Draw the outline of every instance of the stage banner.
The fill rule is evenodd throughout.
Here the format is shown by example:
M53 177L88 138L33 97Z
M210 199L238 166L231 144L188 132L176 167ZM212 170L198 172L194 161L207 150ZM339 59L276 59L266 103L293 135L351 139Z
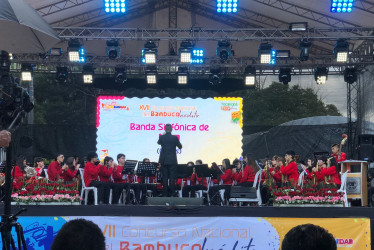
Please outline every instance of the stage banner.
M309 223L321 226L329 231L335 238L339 249L351 248L356 249L371 249L370 242L370 220L365 218L341 218L337 219L317 218L273 218L251 217L113 217L102 216L98 217L20 217L19 221L23 227L28 249L49 249L57 233L67 221L78 218L84 218L98 224L106 238L107 249L113 250L117 249L122 250L227 250L272 249L276 250L280 248L281 243L286 233L295 226ZM14 231L12 237L16 237Z
M173 128L173 134L178 136L183 146L182 150L177 150L179 164L200 159L207 163L216 162L220 164L224 158L234 159L240 157L242 153L242 129L243 119L241 98L209 98L205 99L199 98L129 98L121 96L99 96L97 100L97 143L96 147L100 160L107 156L115 157L120 153L124 153L128 159L137 160L148 158L152 161L158 161L161 148L157 143L159 135L163 135L165 124L171 124Z

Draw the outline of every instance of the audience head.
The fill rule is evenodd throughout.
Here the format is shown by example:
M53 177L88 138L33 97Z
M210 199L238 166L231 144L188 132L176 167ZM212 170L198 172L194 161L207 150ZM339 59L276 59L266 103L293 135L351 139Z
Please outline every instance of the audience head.
M336 241L332 234L323 228L319 226L311 224L303 224L305 225L300 225L293 228L286 234L283 240L282 245L282 250L301 250L299 249L306 250L336 250L337 248Z
M87 156L87 161L93 163L97 162L98 158L98 156L96 152L89 152Z
M90 221L83 219L77 219L68 222L62 226L62 227L55 238L51 247L51 250L63 250L67 249L72 250L106 250L105 238L100 228L94 223Z
M171 124L166 124L165 127L165 132L170 132L171 133L172 132L172 128Z
M195 161L195 164L198 165L202 165L203 164L202 160L199 159Z

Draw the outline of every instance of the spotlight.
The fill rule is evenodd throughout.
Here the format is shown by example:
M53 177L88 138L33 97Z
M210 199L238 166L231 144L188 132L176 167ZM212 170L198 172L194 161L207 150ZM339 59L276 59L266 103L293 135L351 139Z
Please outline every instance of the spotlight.
M11 63L10 54L7 52L3 50L1 50L0 53L0 72L9 72Z
M238 10L238 0L216 0L217 2L216 1L217 12L220 13L236 13Z
M142 51L142 58L144 58L144 60L141 60L146 64L155 64L157 60L157 52L158 52L156 44L152 41L148 41L144 46L144 48Z
M286 85L291 81L291 69L289 68L280 68L279 73L279 81Z
M69 61L72 62L85 62L85 52L84 48L82 48L80 43L79 40L75 39L72 40L68 42L68 49Z
M300 55L300 57L299 57L301 61L307 61L309 58L309 48L311 47L312 43L309 41L304 39L299 42L298 46L301 50Z
M260 63L263 64L270 64L272 56L272 45L267 43L263 43L259 45L258 55L260 58Z
M339 39L335 45L334 47L334 51L333 51L336 56L337 62L346 62L348 61L349 45L347 41L343 39Z
M217 69L211 69L210 72L211 74L209 76L209 83L214 86L220 85L221 81L220 72L221 72L220 68L215 68Z
M352 12L353 8L353 0L331 0L331 5L330 10L331 12L344 13L348 13Z
M48 55L55 56L61 56L62 54L62 49L60 48L52 48L48 51Z
M226 41L219 41L217 45L217 48L216 52L217 56L219 56L222 63L226 61L227 61L231 54L232 47L232 43L231 45L230 41L224 40Z
M33 65L31 64L22 64L21 71L21 77L22 81L32 81L33 67Z
M67 83L68 79L68 68L66 67L56 67L56 81L60 83Z
M183 63L190 63L191 61L191 53L192 47L193 47L191 42L189 41L183 41L182 43L181 41L180 50L179 48L180 62Z
M191 60L191 64L200 64L204 63L204 50L202 49L193 49L192 54Z
M121 49L118 41L115 40L111 40L106 42L107 47L106 48L106 54L109 58L109 59L113 60L119 58L121 53Z
M352 84L357 81L357 72L356 68L346 68L344 71L344 81L350 84Z
M93 83L94 69L91 65L85 65L84 64L82 73L83 75L83 83L86 84L91 84Z
M116 84L124 84L127 80L127 75L126 68L124 67L116 67L115 70L115 74L114 79Z
M147 67L146 71L146 75L147 83L150 84L156 84L157 82L157 68L154 66L151 66Z
M125 13L126 11L126 1L124 0L105 0L104 4L104 8L106 13Z
M178 76L178 84L187 84L188 82L188 68L186 67L179 67L178 70L177 74Z
M276 53L276 58L289 58L290 56L290 50L277 50Z
M294 32L301 31L307 31L308 25L308 23L306 22L299 22L295 23L291 23L289 27L290 30Z
M247 66L245 69L245 85L248 86L254 86L255 84L256 70L255 68L251 66Z
M315 80L317 84L317 85L321 85L326 83L328 76L328 68L326 67L318 67L315 69L314 76Z

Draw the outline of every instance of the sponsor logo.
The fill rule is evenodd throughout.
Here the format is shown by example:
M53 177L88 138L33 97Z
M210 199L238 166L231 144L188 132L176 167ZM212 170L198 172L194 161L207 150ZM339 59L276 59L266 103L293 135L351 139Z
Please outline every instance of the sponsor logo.
M107 110L124 110L129 111L129 107L125 105L120 105L115 102L108 102L106 103L102 103L101 105L102 109Z
M336 239L336 243L338 247L353 247L353 243L354 243L353 239Z

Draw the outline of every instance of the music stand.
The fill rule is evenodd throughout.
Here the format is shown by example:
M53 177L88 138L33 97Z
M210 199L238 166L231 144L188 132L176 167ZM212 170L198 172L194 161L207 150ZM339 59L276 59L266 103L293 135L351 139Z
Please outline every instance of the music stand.
M176 178L187 178L191 176L193 172L193 167L195 166L187 166L187 164L178 164L176 174Z
M212 173L211 168L210 170L207 164L202 164L200 165L195 165L194 168L195 166L195 171L198 177L212 177Z
M137 166L138 162L139 161L133 160L126 160L122 173L124 175L133 175L134 173L135 167Z
M322 151L324 152L314 152L314 156L316 161L314 162L316 163L324 157L326 157L326 160L330 157L330 153L326 151Z
M157 175L156 174L156 170L158 165L158 163L145 162L140 162L138 163L137 174L139 176L144 176L145 178L145 183L148 183L149 181L148 177Z

